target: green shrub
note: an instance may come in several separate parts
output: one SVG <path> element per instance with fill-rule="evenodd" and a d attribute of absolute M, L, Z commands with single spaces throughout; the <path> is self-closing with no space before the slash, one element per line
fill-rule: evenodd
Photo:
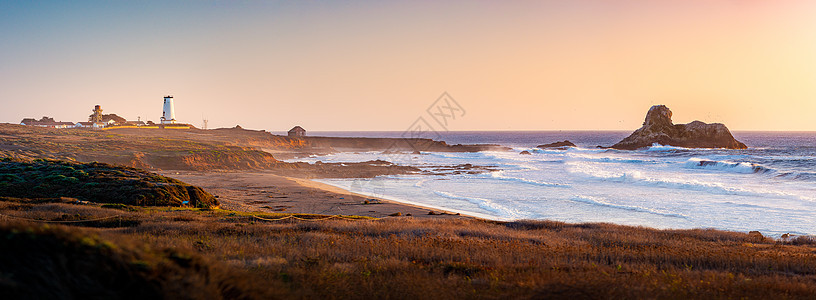
<path fill-rule="evenodd" d="M 100 207 L 104 208 L 115 209 L 125 210 L 129 210 L 129 207 L 126 205 L 119 203 L 111 203 L 107 204 L 104 204 Z"/>
<path fill-rule="evenodd" d="M 27 198 L 56 197 L 68 197 L 103 203 L 120 203 L 134 205 L 142 205 L 181 206 L 183 201 L 189 201 L 190 205 L 202 207 L 217 205 L 215 197 L 197 187 L 191 186 L 180 181 L 153 173 L 133 168 L 121 167 L 98 163 L 78 163 L 58 161 L 38 160 L 30 162 L 0 162 L 0 183 L 3 183 L 0 196 Z"/>
<path fill-rule="evenodd" d="M 42 178 L 45 180 L 50 181 L 59 181 L 67 177 L 63 175 L 51 174 L 53 175 L 48 175 Z"/>
<path fill-rule="evenodd" d="M 0 174 L 0 182 L 7 182 L 11 183 L 20 182 L 24 182 L 24 181 L 20 176 L 12 174 Z"/>

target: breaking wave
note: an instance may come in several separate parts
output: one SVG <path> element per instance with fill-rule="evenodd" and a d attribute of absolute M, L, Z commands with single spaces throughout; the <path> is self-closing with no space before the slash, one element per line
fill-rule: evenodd
<path fill-rule="evenodd" d="M 638 171 L 620 172 L 607 171 L 589 168 L 574 168 L 569 171 L 575 174 L 583 174 L 586 178 L 607 181 L 619 182 L 643 186 L 696 191 L 712 194 L 727 195 L 735 195 L 757 197 L 764 197 L 768 196 L 789 198 L 810 201 L 816 201 L 816 198 L 797 195 L 778 191 L 766 190 L 759 191 L 736 187 L 727 186 L 721 183 L 677 178 L 663 178 L 649 177 Z"/>
<path fill-rule="evenodd" d="M 610 203 L 604 199 L 599 197 L 585 196 L 575 196 L 570 199 L 573 201 L 585 203 L 593 205 L 626 210 L 646 213 L 663 216 L 669 217 L 682 218 L 688 218 L 687 216 L 682 214 L 662 211 L 660 210 L 646 208 L 638 206 L 622 205 Z"/>
<path fill-rule="evenodd" d="M 787 172 L 777 175 L 778 178 L 782 178 L 787 179 L 798 181 L 816 181 L 816 172 Z"/>
<path fill-rule="evenodd" d="M 570 185 L 568 184 L 557 183 L 547 182 L 529 179 L 514 177 L 507 176 L 503 175 L 506 171 L 496 171 L 488 173 L 491 178 L 506 181 L 511 181 L 525 184 L 529 184 L 548 187 L 570 187 Z"/>
<path fill-rule="evenodd" d="M 645 149 L 643 149 L 643 151 L 650 152 L 667 152 L 684 151 L 688 151 L 697 150 L 699 149 L 694 149 L 682 147 L 677 147 L 673 146 L 663 145 L 656 143 L 649 147 Z"/>
<path fill-rule="evenodd" d="M 521 213 L 517 211 L 503 206 L 498 204 L 491 200 L 483 198 L 461 196 L 446 192 L 433 190 L 435 194 L 446 198 L 458 200 L 464 200 L 471 203 L 476 205 L 480 208 L 487 211 L 497 214 L 500 216 L 508 218 L 517 218 L 521 217 Z"/>
<path fill-rule="evenodd" d="M 617 163 L 640 164 L 659 164 L 664 163 L 655 159 L 630 158 L 624 157 L 608 157 L 610 156 L 603 157 L 581 154 L 571 154 L 567 156 L 571 159 L 591 162 L 612 163 Z"/>
<path fill-rule="evenodd" d="M 738 173 L 749 174 L 774 172 L 775 170 L 754 163 L 742 162 L 720 161 L 697 158 L 690 158 L 685 165 L 686 168 L 695 169 L 707 169 Z"/>

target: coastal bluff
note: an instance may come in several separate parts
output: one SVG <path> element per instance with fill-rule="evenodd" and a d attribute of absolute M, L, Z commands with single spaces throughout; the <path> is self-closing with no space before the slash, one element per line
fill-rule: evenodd
<path fill-rule="evenodd" d="M 671 110 L 664 105 L 656 105 L 651 107 L 647 114 L 642 127 L 636 130 L 629 136 L 609 148 L 628 150 L 633 150 L 650 146 L 656 143 L 663 145 L 690 148 L 715 148 L 738 149 L 747 149 L 746 145 L 736 140 L 725 125 L 718 123 L 708 124 L 697 120 L 687 124 L 673 124 Z"/>

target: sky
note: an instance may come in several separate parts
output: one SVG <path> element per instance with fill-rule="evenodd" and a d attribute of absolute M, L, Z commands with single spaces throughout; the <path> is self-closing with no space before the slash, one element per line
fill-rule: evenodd
<path fill-rule="evenodd" d="M 125 118 L 159 121 L 164 95 L 174 95 L 177 120 L 201 127 L 205 118 L 210 128 L 238 126 L 284 132 L 296 124 L 313 131 L 405 130 L 419 118 L 428 118 L 427 109 L 446 91 L 465 113 L 450 121 L 445 130 L 630 130 L 639 128 L 650 105 L 665 104 L 673 111 L 675 124 L 697 120 L 723 123 L 733 130 L 816 130 L 816 1 L 710 0 L 424 1 L 0 1 L 0 122 L 18 123 L 22 118 L 48 116 L 64 121 L 85 121 L 96 104 Z"/>

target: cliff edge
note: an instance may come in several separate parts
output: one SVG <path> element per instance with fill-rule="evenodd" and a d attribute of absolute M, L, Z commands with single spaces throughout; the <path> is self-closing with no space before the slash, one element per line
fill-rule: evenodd
<path fill-rule="evenodd" d="M 725 125 L 718 123 L 708 124 L 697 120 L 687 124 L 673 124 L 671 119 L 672 113 L 670 109 L 664 105 L 656 105 L 651 107 L 648 112 L 642 127 L 611 147 L 615 149 L 632 150 L 651 146 L 655 143 L 671 146 L 691 148 L 716 148 L 739 149 L 747 149 L 746 145 L 736 140 Z"/>

